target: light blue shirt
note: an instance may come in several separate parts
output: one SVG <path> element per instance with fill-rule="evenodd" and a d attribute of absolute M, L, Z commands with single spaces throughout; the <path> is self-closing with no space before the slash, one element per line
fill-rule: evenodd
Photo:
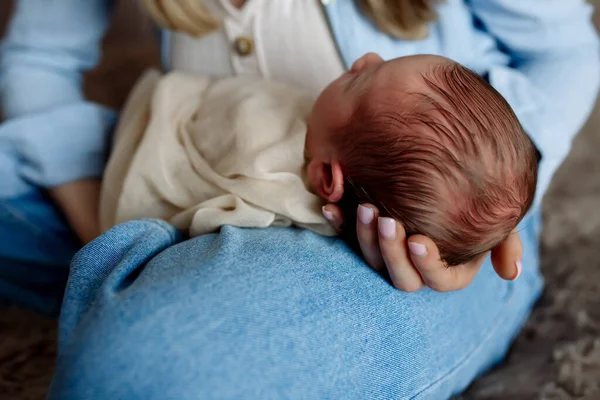
<path fill-rule="evenodd" d="M 491 84 L 508 100 L 543 156 L 539 171 L 538 202 L 547 188 L 553 174 L 568 153 L 572 139 L 581 128 L 593 106 L 600 82 L 600 44 L 591 20 L 592 8 L 582 0 L 546 0 L 541 6 L 539 2 L 507 0 L 448 0 L 439 7 L 439 20 L 431 24 L 429 38 L 419 41 L 401 41 L 381 33 L 362 15 L 351 0 L 335 0 L 325 8 L 339 49 L 346 66 L 368 51 L 376 52 L 386 59 L 418 53 L 439 54 L 453 59 L 481 74 L 487 73 Z M 0 145 L 12 150 L 0 153 L 0 196 L 15 196 L 30 190 L 31 186 L 50 187 L 73 180 L 101 175 L 109 144 L 109 132 L 115 121 L 115 112 L 84 100 L 81 87 L 81 73 L 95 66 L 99 58 L 99 44 L 108 24 L 114 1 L 104 0 L 19 0 L 0 53 L 0 104 L 5 121 L 0 127 Z"/>

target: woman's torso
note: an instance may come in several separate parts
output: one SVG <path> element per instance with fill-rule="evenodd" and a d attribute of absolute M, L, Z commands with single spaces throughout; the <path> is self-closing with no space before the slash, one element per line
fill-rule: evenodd
<path fill-rule="evenodd" d="M 465 0 L 447 0 L 438 7 L 439 20 L 430 24 L 428 37 L 423 40 L 400 40 L 381 33 L 360 11 L 353 0 L 248 0 L 240 10 L 228 0 L 205 0 L 205 4 L 216 18 L 222 22 L 221 28 L 201 38 L 193 38 L 181 32 L 166 32 L 163 38 L 163 59 L 166 69 L 194 72 L 221 77 L 242 74 L 250 74 L 303 87 L 316 94 L 351 65 L 354 60 L 369 51 L 375 51 L 385 59 L 415 54 L 437 54 L 451 58 L 481 74 L 486 74 L 493 66 L 508 65 L 510 57 L 498 48 L 496 40 L 479 24 Z M 251 47 L 245 55 L 243 50 L 248 49 L 246 39 L 250 40 Z"/>
<path fill-rule="evenodd" d="M 254 75 L 303 87 L 314 93 L 318 93 L 330 82 L 341 74 L 345 69 L 335 43 L 322 5 L 319 0 L 284 1 L 260 0 L 248 0 L 242 8 L 237 8 L 228 0 L 205 0 L 205 4 L 216 18 L 222 22 L 221 28 L 201 38 L 193 38 L 180 32 L 169 32 L 165 38 L 164 60 L 168 69 L 198 73 L 219 77 L 246 74 Z"/>

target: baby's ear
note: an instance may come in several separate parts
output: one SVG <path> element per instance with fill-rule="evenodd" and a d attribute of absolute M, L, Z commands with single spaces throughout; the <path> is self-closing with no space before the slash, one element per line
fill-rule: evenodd
<path fill-rule="evenodd" d="M 338 161 L 334 161 L 327 163 L 314 160 L 309 164 L 309 177 L 312 177 L 311 184 L 319 196 L 327 200 L 328 202 L 335 203 L 342 199 L 344 192 L 344 178 L 342 169 L 340 164 Z"/>
<path fill-rule="evenodd" d="M 376 53 L 370 52 L 364 55 L 358 59 L 354 61 L 352 65 L 350 70 L 354 73 L 361 72 L 365 70 L 374 65 L 380 64 L 385 61 Z"/>

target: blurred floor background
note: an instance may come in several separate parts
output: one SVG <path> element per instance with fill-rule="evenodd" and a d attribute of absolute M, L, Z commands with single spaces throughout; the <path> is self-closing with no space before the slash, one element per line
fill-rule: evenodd
<path fill-rule="evenodd" d="M 523 332 L 518 337 L 506 362 L 476 382 L 461 398 L 471 400 L 541 399 L 548 400 L 578 399 L 593 400 L 600 399 L 600 127 L 600 105 L 596 109 L 589 122 L 575 141 L 570 155 L 557 174 L 544 202 L 545 227 L 543 233 L 542 267 L 546 280 L 546 290 Z M 10 400 L 43 399 L 51 378 L 54 359 L 56 327 L 55 321 L 21 310 L 9 307 L 0 307 L 0 398 Z M 152 25 L 139 11 L 134 0 L 120 0 L 113 25 L 104 42 L 104 56 L 99 67 L 86 76 L 85 89 L 88 98 L 117 108 L 123 103 L 134 81 L 145 68 L 159 65 L 159 55 Z M 13 1 L 0 1 L 0 35 L 2 34 Z"/>

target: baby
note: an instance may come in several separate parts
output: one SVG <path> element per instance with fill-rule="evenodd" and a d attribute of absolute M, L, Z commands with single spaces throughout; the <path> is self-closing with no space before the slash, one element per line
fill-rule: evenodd
<path fill-rule="evenodd" d="M 410 56 L 384 62 L 377 55 L 368 54 L 356 61 L 351 70 L 330 84 L 315 101 L 299 89 L 280 84 L 241 77 L 214 81 L 206 77 L 176 73 L 161 77 L 148 75 L 138 84 L 123 113 L 103 185 L 100 216 L 103 229 L 130 219 L 145 217 L 164 218 L 192 236 L 217 230 L 222 225 L 257 227 L 294 224 L 327 235 L 335 234 L 319 210 L 325 202 L 339 203 L 351 228 L 357 205 L 365 201 L 376 205 L 382 214 L 401 221 L 408 235 L 418 233 L 428 236 L 438 245 L 443 262 L 452 267 L 484 254 L 502 242 L 523 217 L 534 199 L 537 174 L 537 152 L 508 104 L 487 82 L 457 63 L 438 56 Z"/>

